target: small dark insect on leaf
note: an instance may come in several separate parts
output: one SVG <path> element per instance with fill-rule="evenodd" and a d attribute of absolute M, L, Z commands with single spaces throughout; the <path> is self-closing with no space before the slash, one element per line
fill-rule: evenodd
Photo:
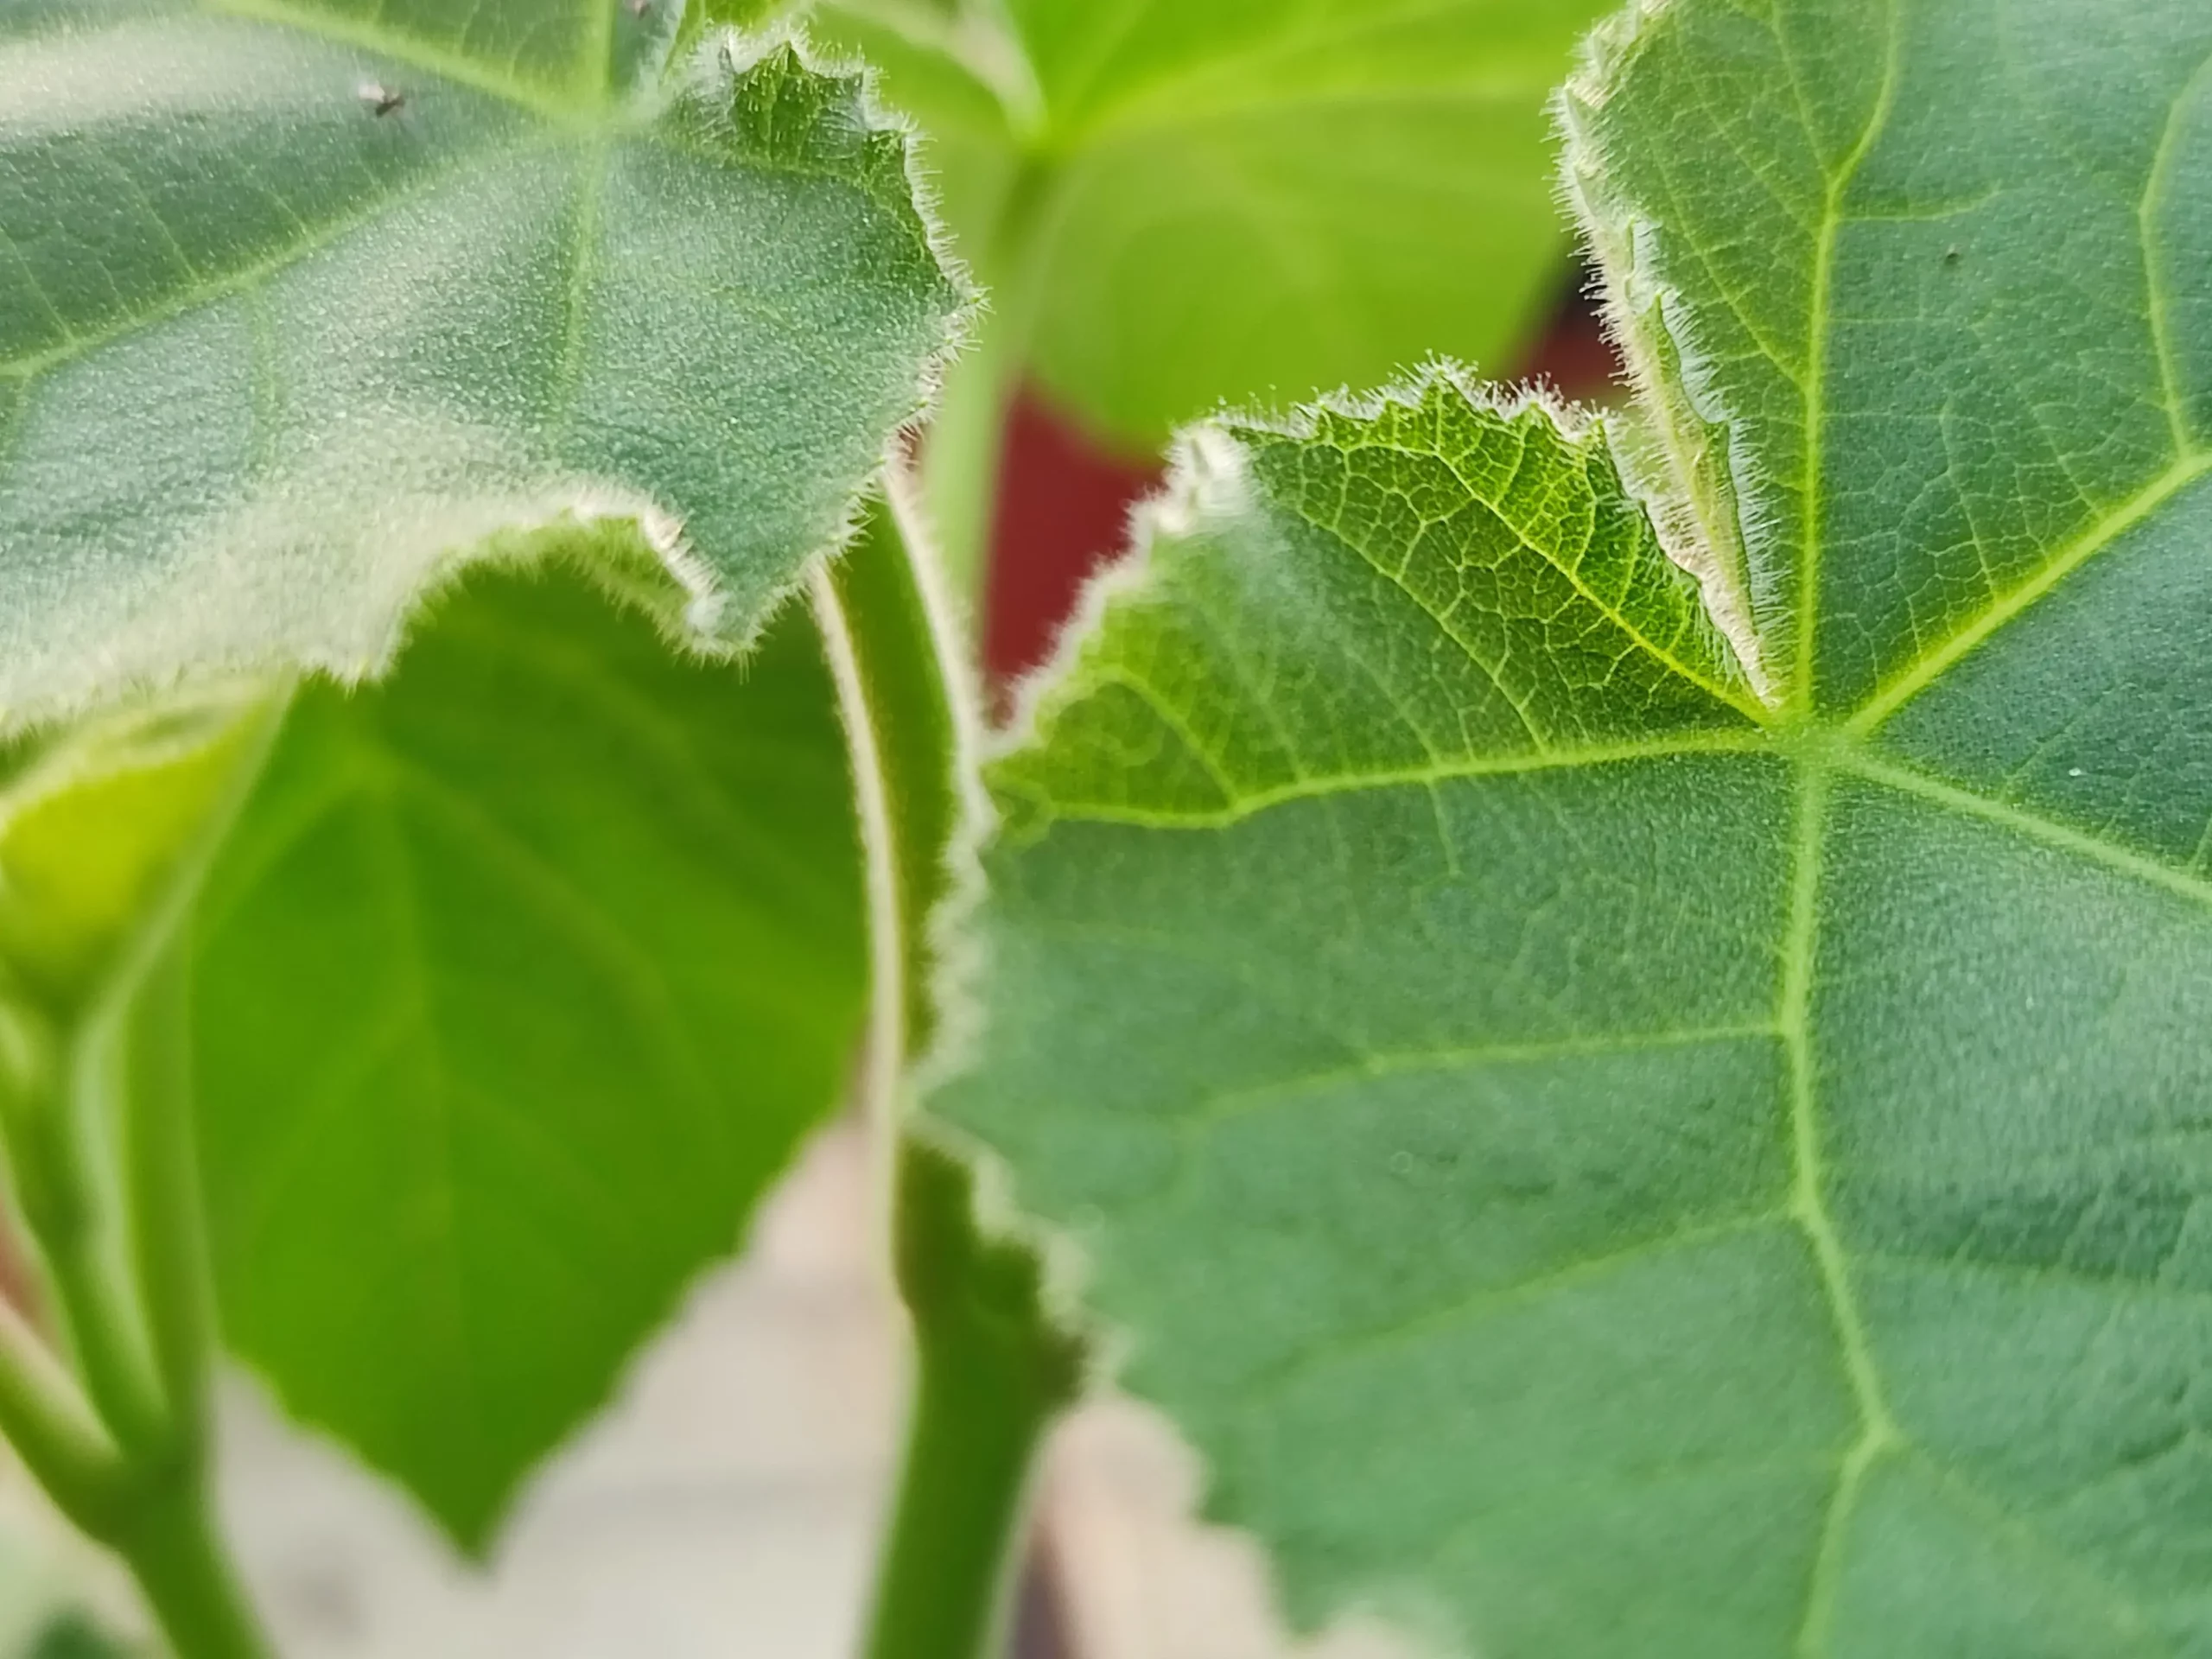
<path fill-rule="evenodd" d="M 357 89 L 359 97 L 375 116 L 381 118 L 390 116 L 404 107 L 406 101 L 404 93 L 374 81 L 365 81 Z"/>
<path fill-rule="evenodd" d="M 1943 257 L 1945 264 L 1956 264 L 1961 257 L 1961 250 L 1955 244 L 1948 248 Z"/>

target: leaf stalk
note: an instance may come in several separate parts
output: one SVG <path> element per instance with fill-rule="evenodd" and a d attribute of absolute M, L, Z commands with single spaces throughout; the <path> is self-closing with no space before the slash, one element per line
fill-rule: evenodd
<path fill-rule="evenodd" d="M 887 1160 L 895 1276 L 915 1329 L 917 1379 L 899 1496 L 887 1536 L 865 1653 L 868 1659 L 993 1659 L 1002 1647 L 1010 1575 L 1032 1465 L 1047 1425 L 1076 1391 L 1080 1352 L 1042 1313 L 1039 1265 L 1020 1243 L 979 1235 L 969 1170 L 958 1156 L 916 1137 L 906 1120 L 904 1071 L 933 1041 L 940 1017 L 927 919 L 956 889 L 956 865 L 972 815 L 961 791 L 974 721 L 962 697 L 957 651 L 935 601 L 925 543 L 902 478 L 893 477 L 850 552 L 818 585 L 816 603 L 843 701 L 860 793 L 872 900 L 871 946 L 877 960 L 874 1093 Z"/>

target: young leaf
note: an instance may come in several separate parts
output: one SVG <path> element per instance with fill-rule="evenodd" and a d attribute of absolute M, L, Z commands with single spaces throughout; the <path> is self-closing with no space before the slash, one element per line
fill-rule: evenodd
<path fill-rule="evenodd" d="M 413 1 L 366 10 L 336 0 L 152 0 L 131 6 L 16 5 L 0 22 L 0 158 L 9 238 L 0 254 L 0 718 L 18 722 L 204 667 L 311 666 L 351 678 L 381 668 L 424 584 L 493 531 L 575 515 L 645 522 L 702 631 L 743 641 L 810 560 L 833 544 L 894 426 L 912 416 L 962 296 L 940 268 L 908 193 L 903 137 L 873 121 L 856 81 L 814 74 L 788 46 L 747 62 L 729 35 L 707 32 L 664 73 L 677 1 L 551 0 L 485 9 Z"/>
<path fill-rule="evenodd" d="M 2173 1655 L 2212 1643 L 2202 1404 L 2212 1363 L 2202 1102 L 2212 1084 L 2211 596 L 2201 550 L 2212 526 L 2212 21 L 2199 6 L 1677 0 L 1639 6 L 1601 36 L 1567 102 L 1571 173 L 1645 391 L 1637 426 L 1563 426 L 1541 408 L 1495 409 L 1439 374 L 1370 405 L 1199 431 L 1148 543 L 993 780 L 1009 825 L 989 859 L 988 1023 L 937 1109 L 1006 1156 L 1027 1204 L 1073 1234 L 1097 1315 L 1127 1341 L 1128 1382 L 1172 1411 L 1211 1463 L 1212 1510 L 1271 1543 L 1299 1619 L 1379 1599 L 1445 1642 L 1495 1656 Z M 1658 527 L 1618 481 L 1613 451 L 1635 454 Z M 1660 537 L 1703 576 L 1710 623 Z"/>
<path fill-rule="evenodd" d="M 839 0 L 819 9 L 819 28 L 887 67 L 887 94 L 925 125 L 953 225 L 996 292 L 998 324 L 1020 336 L 1008 349 L 1071 408 L 1119 443 L 1149 449 L 1172 425 L 1227 400 L 1375 380 L 1440 349 L 1488 362 L 1509 354 L 1553 291 L 1565 245 L 1543 150 L 1545 98 L 1569 64 L 1572 41 L 1605 8 L 1594 0 L 1269 0 L 1195 5 L 1167 0 L 1011 0 L 1012 41 L 902 0 Z"/>
<path fill-rule="evenodd" d="M 1125 442 L 1154 443 L 1166 427 L 1230 399 L 1371 381 L 1437 350 L 1490 364 L 1510 353 L 1556 282 L 1565 241 L 1543 152 L 1545 101 L 1579 34 L 1606 9 L 1602 0 L 1277 0 L 1196 6 L 1165 0 L 1010 0 L 1051 116 L 1047 149 L 1067 159 L 1053 200 L 1040 207 L 1033 352 L 1046 385 Z"/>
<path fill-rule="evenodd" d="M 520 1476 L 607 1395 L 618 1369 L 702 1265 L 735 1249 L 747 1210 L 842 1089 L 867 991 L 860 867 L 842 735 L 817 636 L 795 615 L 743 667 L 676 660 L 651 625 L 570 576 L 480 578 L 437 605 L 386 683 L 353 696 L 321 683 L 306 688 L 202 900 L 195 961 L 197 1077 L 215 1269 L 229 1338 L 303 1418 L 332 1429 L 414 1491 L 463 1541 L 480 1547 Z"/>

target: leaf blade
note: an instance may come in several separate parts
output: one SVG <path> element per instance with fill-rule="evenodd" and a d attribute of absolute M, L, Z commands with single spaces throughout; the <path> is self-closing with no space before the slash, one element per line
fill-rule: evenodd
<path fill-rule="evenodd" d="M 10 626 L 0 704 L 17 723 L 203 666 L 311 666 L 355 678 L 383 665 L 415 593 L 495 531 L 582 514 L 646 522 L 707 632 L 742 642 L 814 557 L 833 547 L 893 427 L 913 416 L 962 303 L 905 191 L 903 138 L 871 118 L 857 83 L 816 77 L 787 48 L 740 64 L 720 38 L 703 43 L 663 92 L 571 110 L 562 121 L 316 30 L 163 14 L 10 41 L 0 72 L 22 90 L 0 133 L 16 159 L 26 228 L 71 213 L 85 232 L 21 239 L 55 270 L 17 264 L 0 324 L 16 347 L 10 451 L 0 486 L 13 552 L 0 573 Z M 130 454 L 92 465 L 115 429 L 135 431 Z M 573 11 L 630 21 L 628 8 L 607 1 Z M 190 152 L 160 181 L 172 133 Z"/>
<path fill-rule="evenodd" d="M 748 1209 L 838 1093 L 867 990 L 857 851 L 842 742 L 818 648 L 799 626 L 779 631 L 741 681 L 724 665 L 677 663 L 642 618 L 618 619 L 573 575 L 547 582 L 481 578 L 441 606 L 388 683 L 358 694 L 308 687 L 248 814 L 211 878 L 195 941 L 197 1077 L 218 1282 L 230 1339 L 296 1410 L 404 1480 L 463 1541 L 480 1548 L 522 1476 L 606 1396 L 621 1364 L 702 1266 L 735 1249 Z"/>

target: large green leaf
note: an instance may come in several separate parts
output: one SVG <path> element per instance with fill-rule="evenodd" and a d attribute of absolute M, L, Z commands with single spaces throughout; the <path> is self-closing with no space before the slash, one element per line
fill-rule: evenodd
<path fill-rule="evenodd" d="M 690 596 L 693 625 L 732 640 L 749 638 L 807 561 L 834 544 L 893 428 L 911 416 L 960 296 L 938 266 L 908 193 L 904 137 L 874 123 L 855 81 L 813 74 L 787 47 L 748 61 L 732 35 L 705 33 L 664 73 L 681 5 L 608 0 L 510 0 L 479 6 L 335 0 L 44 0 L 6 8 L 0 37 L 0 714 L 17 721 L 208 665 L 309 665 L 354 677 L 387 661 L 409 604 L 433 575 L 494 531 L 577 515 L 641 520 Z"/>
<path fill-rule="evenodd" d="M 484 576 L 439 602 L 387 683 L 353 695 L 320 683 L 305 690 L 204 894 L 195 951 L 197 1076 L 216 1277 L 230 1341 L 272 1379 L 289 1407 L 402 1478 L 465 1541 L 480 1545 L 519 1477 L 608 1393 L 618 1369 L 702 1265 L 736 1249 L 745 1216 L 805 1130 L 840 1098 L 867 989 L 860 863 L 842 734 L 817 638 L 804 614 L 780 624 L 746 666 L 677 660 L 643 617 L 619 614 L 573 575 L 540 582 Z"/>
<path fill-rule="evenodd" d="M 1211 1464 L 1212 1510 L 1270 1542 L 1298 1618 L 1372 1599 L 1487 1656 L 2139 1656 L 2212 1653 L 2212 1242 L 2203 1102 L 2212 1091 L 2212 14 L 2181 0 L 1681 0 L 1638 7 L 1602 35 L 1567 103 L 1571 174 L 1645 386 L 1636 418 L 1568 431 L 1541 409 L 1496 410 L 1438 376 L 1370 405 L 1200 431 L 1134 566 L 994 777 L 1007 827 L 992 854 L 984 1032 L 937 1109 L 1009 1160 L 1018 1194 L 1077 1243 L 1096 1314 L 1124 1341 L 1128 1382 L 1172 1411 Z"/>
<path fill-rule="evenodd" d="M 1148 449 L 1174 424 L 1230 401 L 1372 381 L 1440 351 L 1503 364 L 1554 294 L 1565 242 L 1543 148 L 1546 99 L 1603 0 L 1009 0 L 1013 41 L 995 40 L 974 16 L 908 0 L 841 0 L 821 9 L 822 28 L 887 68 L 888 96 L 922 119 L 963 248 L 995 289 L 1015 359 L 1030 364 L 1052 393 L 1111 439 Z"/>

